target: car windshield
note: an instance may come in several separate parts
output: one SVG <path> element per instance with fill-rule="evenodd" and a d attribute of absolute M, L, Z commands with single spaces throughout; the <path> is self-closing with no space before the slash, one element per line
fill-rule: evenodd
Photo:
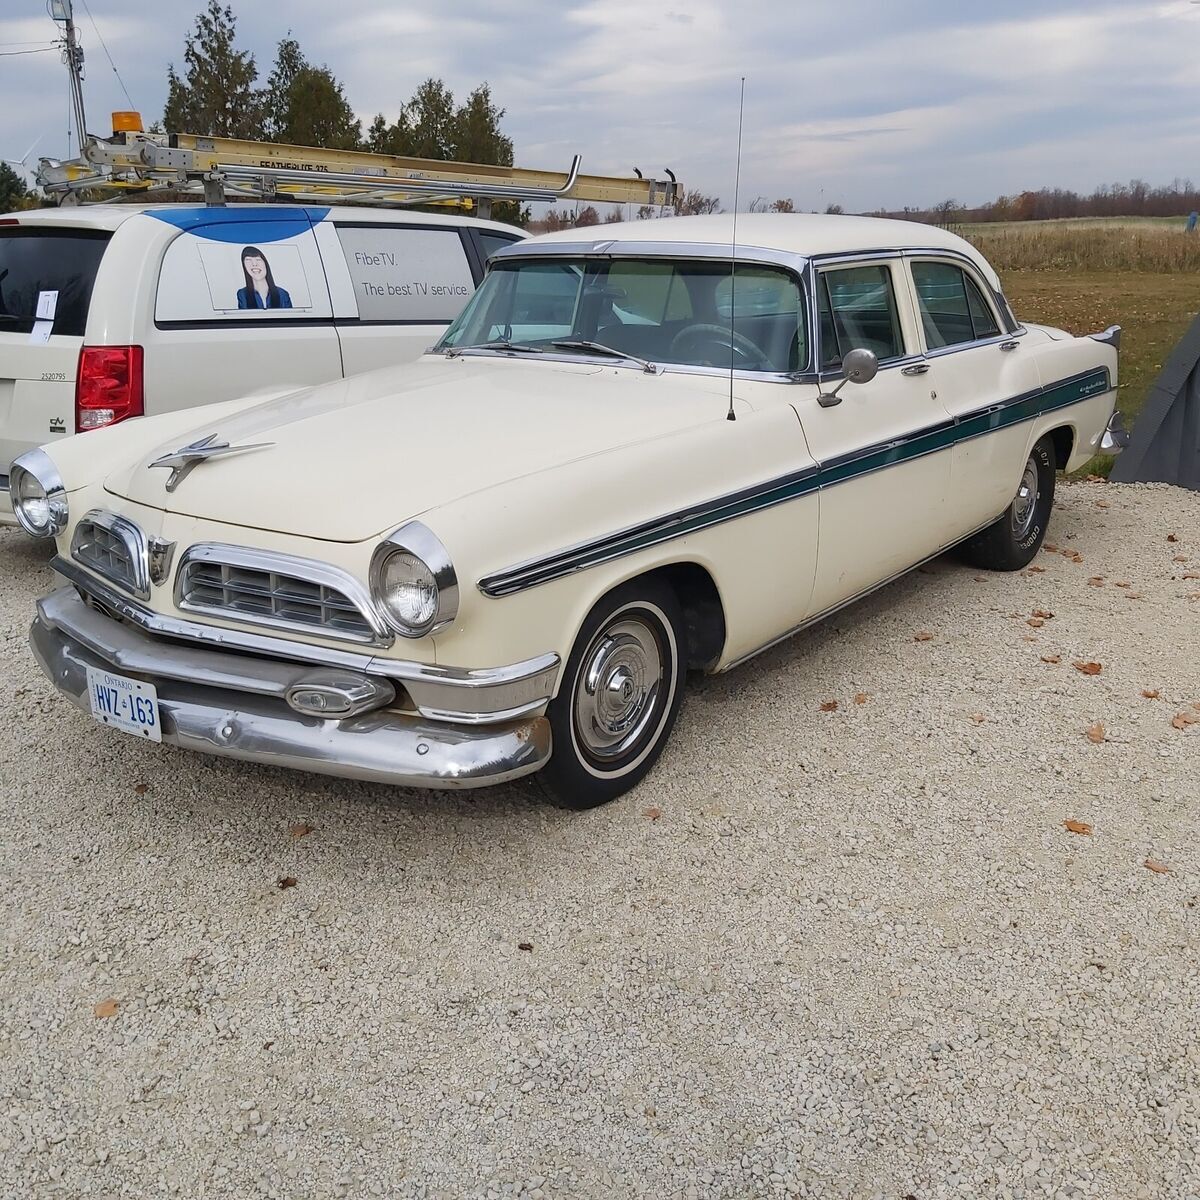
<path fill-rule="evenodd" d="M 629 358 L 633 364 L 682 365 L 772 373 L 804 371 L 808 364 L 807 326 L 802 292 L 797 277 L 782 268 L 739 263 L 732 274 L 729 263 L 720 260 L 520 258 L 495 263 L 478 291 L 435 348 L 440 351 L 486 350 L 499 353 L 535 349 L 554 354 Z"/>

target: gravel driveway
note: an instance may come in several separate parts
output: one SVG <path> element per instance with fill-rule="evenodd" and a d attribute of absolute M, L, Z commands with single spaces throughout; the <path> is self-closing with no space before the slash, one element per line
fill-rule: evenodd
<path fill-rule="evenodd" d="M 1030 573 L 984 576 L 945 558 L 728 676 L 692 683 L 674 739 L 650 780 L 611 807 L 580 816 L 547 808 L 528 785 L 464 795 L 405 791 L 238 765 L 126 740 L 80 715 L 41 678 L 24 644 L 33 594 L 49 587 L 48 552 L 14 533 L 0 534 L 0 671 L 8 715 L 0 775 L 0 878 L 5 886 L 0 967 L 0 1195 L 10 1196 L 300 1197 L 1072 1197 L 1200 1197 L 1199 726 L 1172 719 L 1200 703 L 1200 496 L 1162 487 L 1064 486 L 1049 541 Z"/>

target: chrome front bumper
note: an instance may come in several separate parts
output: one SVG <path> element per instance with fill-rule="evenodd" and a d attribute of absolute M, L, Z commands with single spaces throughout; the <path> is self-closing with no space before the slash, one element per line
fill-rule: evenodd
<path fill-rule="evenodd" d="M 40 601 L 30 634 L 31 647 L 46 676 L 79 708 L 90 713 L 87 667 L 104 668 L 152 682 L 157 689 L 163 742 L 212 754 L 338 776 L 422 788 L 470 788 L 500 783 L 535 772 L 550 758 L 551 743 L 549 722 L 542 714 L 489 724 L 452 723 L 382 708 L 339 720 L 304 716 L 290 708 L 283 697 L 311 670 L 311 665 L 159 638 L 86 605 L 73 588 L 62 588 Z"/>

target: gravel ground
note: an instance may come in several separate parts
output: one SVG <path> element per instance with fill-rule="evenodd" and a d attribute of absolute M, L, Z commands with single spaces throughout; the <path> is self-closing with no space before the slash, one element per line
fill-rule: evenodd
<path fill-rule="evenodd" d="M 222 762 L 120 738 L 67 706 L 41 677 L 24 646 L 32 595 L 50 585 L 46 549 L 0 534 L 0 674 L 10 716 L 1 768 L 0 875 L 6 886 L 0 978 L 0 1195 L 71 1196 L 302 1197 L 1102 1197 L 1117 1200 L 1200 1196 L 1200 1025 L 1198 791 L 1200 728 L 1171 720 L 1200 702 L 1200 578 L 1200 496 L 1162 487 L 1079 484 L 1063 488 L 1049 541 L 1031 573 L 987 577 L 944 559 L 730 675 L 691 684 L 680 725 L 656 773 L 637 791 L 604 810 L 577 816 L 547 808 L 528 785 L 464 795 L 402 791 Z"/>

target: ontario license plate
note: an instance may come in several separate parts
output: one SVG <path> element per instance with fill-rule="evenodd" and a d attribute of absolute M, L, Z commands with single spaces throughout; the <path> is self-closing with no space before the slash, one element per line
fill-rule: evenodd
<path fill-rule="evenodd" d="M 105 724 L 136 736 L 157 742 L 162 740 L 156 688 L 150 684 L 102 670 L 88 667 L 87 672 L 91 712 L 96 719 Z"/>

